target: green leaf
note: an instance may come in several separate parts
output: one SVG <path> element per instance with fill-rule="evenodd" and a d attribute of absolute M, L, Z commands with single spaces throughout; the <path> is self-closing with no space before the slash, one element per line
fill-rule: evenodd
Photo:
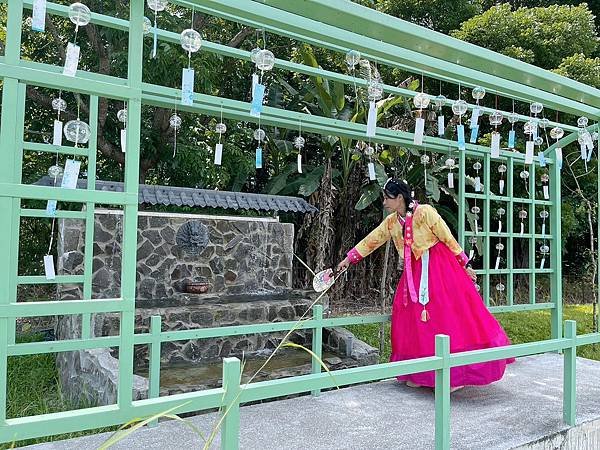
<path fill-rule="evenodd" d="M 355 210 L 363 210 L 372 204 L 376 200 L 380 197 L 381 193 L 381 189 L 377 183 L 370 183 L 364 188 L 363 188 L 361 196 L 355 206 Z"/>
<path fill-rule="evenodd" d="M 333 101 L 333 105 L 334 105 L 338 112 L 342 112 L 345 105 L 345 101 L 344 84 L 339 82 L 333 82 L 332 80 L 331 85 L 332 85 L 331 96 Z"/>

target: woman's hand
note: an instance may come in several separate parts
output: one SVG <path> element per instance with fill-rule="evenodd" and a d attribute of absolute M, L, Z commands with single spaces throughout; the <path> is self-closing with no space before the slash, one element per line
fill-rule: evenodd
<path fill-rule="evenodd" d="M 344 271 L 349 267 L 350 263 L 350 261 L 348 257 L 345 258 L 339 263 L 336 268 L 336 274 L 338 274 Z"/>
<path fill-rule="evenodd" d="M 467 273 L 473 282 L 476 282 L 477 278 L 476 272 L 470 267 L 465 267 L 465 269 Z"/>

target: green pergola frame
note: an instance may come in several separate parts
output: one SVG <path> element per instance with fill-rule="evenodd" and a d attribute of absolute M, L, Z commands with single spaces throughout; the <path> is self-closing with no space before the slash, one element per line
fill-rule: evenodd
<path fill-rule="evenodd" d="M 159 398 L 161 342 L 300 329 L 313 329 L 313 351 L 320 357 L 322 328 L 357 323 L 380 323 L 390 320 L 387 315 L 323 319 L 321 305 L 315 305 L 312 319 L 301 323 L 288 322 L 166 332 L 161 332 L 161 317 L 152 317 L 150 334 L 134 334 L 139 159 L 142 104 L 168 108 L 179 103 L 180 90 L 142 82 L 144 0 L 131 0 L 129 21 L 92 13 L 93 24 L 129 32 L 128 79 L 80 71 L 75 79 L 62 75 L 62 68 L 20 59 L 23 11 L 32 7 L 32 0 L 9 0 L 5 56 L 0 57 L 0 76 L 3 80 L 0 140 L 0 222 L 2 250 L 0 257 L 0 443 L 124 423 L 134 417 L 149 416 L 177 406 L 177 413 L 224 407 L 221 435 L 222 448 L 234 449 L 238 447 L 239 403 L 310 391 L 317 396 L 320 390 L 334 386 L 329 374 L 322 374 L 314 357 L 312 375 L 240 386 L 240 364 L 234 357 L 225 359 L 222 388 Z M 481 200 L 484 210 L 483 231 L 478 234 L 484 243 L 483 296 L 487 303 L 492 275 L 507 276 L 507 305 L 489 308 L 493 311 L 552 310 L 552 340 L 450 355 L 448 336 L 437 336 L 435 357 L 333 372 L 338 386 L 429 370 L 436 370 L 436 449 L 450 448 L 449 414 L 449 367 L 503 358 L 564 349 L 565 363 L 564 419 L 568 424 L 575 424 L 575 347 L 600 341 L 599 334 L 576 336 L 574 321 L 566 324 L 566 338 L 562 337 L 562 310 L 560 208 L 560 172 L 553 160 L 553 150 L 577 139 L 577 126 L 560 125 L 570 133 L 546 151 L 551 187 L 550 200 L 536 200 L 534 185 L 538 159 L 530 166 L 529 199 L 513 198 L 513 170 L 525 161 L 522 154 L 502 150 L 499 160 L 491 158 L 489 148 L 469 143 L 459 155 L 459 234 L 462 245 L 468 234 L 465 208 L 469 199 Z M 524 102 L 541 102 L 547 107 L 575 115 L 585 115 L 597 122 L 600 91 L 588 86 L 507 57 L 391 17 L 344 0 L 177 0 L 172 3 L 335 51 L 359 50 L 369 60 L 465 86 L 483 85 L 488 91 Z M 119 346 L 118 404 L 23 418 L 6 418 L 7 362 L 11 356 Z M 51 283 L 43 276 L 18 275 L 20 217 L 47 218 L 44 210 L 22 209 L 21 199 L 52 199 L 86 204 L 85 212 L 59 211 L 56 217 L 86 220 L 84 275 L 55 277 L 54 284 L 83 284 L 84 300 L 58 302 L 53 300 L 23 303 L 17 302 L 18 285 Z M 24 141 L 26 85 L 73 91 L 89 96 L 91 137 L 87 148 L 60 147 Z M 120 205 L 124 211 L 122 290 L 120 298 L 91 300 L 92 254 L 95 204 Z M 126 101 L 128 110 L 124 193 L 95 191 L 98 97 Z M 88 189 L 72 190 L 21 184 L 22 160 L 25 151 L 73 154 L 88 159 Z M 529 211 L 528 238 L 530 259 L 528 269 L 515 269 L 512 264 L 512 243 L 508 247 L 508 267 L 494 272 L 488 258 L 491 241 L 499 236 L 490 229 L 491 202 L 506 202 L 509 220 L 507 230 L 501 236 L 511 242 L 514 237 L 512 212 L 516 203 L 526 204 Z M 74 314 L 83 316 L 80 340 L 15 344 L 15 318 Z M 366 125 L 265 107 L 260 124 L 296 129 L 299 119 L 305 131 L 364 140 Z M 177 106 L 184 111 L 252 122 L 249 103 L 197 93 L 192 106 Z M 132 401 L 133 347 L 141 344 L 150 345 L 150 387 L 148 400 Z M 540 271 L 535 268 L 535 227 L 536 205 L 550 209 L 550 267 Z M 514 274 L 526 274 L 534 287 L 537 272 L 551 277 L 551 298 L 538 304 L 533 287 L 527 304 L 513 304 Z M 91 314 L 117 311 L 122 317 L 119 337 L 92 337 L 90 330 Z M 365 85 L 365 81 L 345 75 L 278 59 L 275 67 L 350 84 Z M 485 192 L 481 194 L 465 192 L 466 159 L 477 158 L 483 162 Z M 488 181 L 492 165 L 505 160 L 508 167 L 507 196 L 492 195 Z M 374 143 L 414 147 L 412 133 L 378 128 Z M 249 61 L 250 52 L 204 41 L 202 50 Z M 440 153 L 457 152 L 455 141 L 427 136 L 427 150 Z M 383 90 L 394 95 L 415 96 L 414 91 L 386 85 Z M 48 13 L 66 17 L 69 8 L 48 2 Z M 179 43 L 179 34 L 158 29 L 160 40 Z"/>

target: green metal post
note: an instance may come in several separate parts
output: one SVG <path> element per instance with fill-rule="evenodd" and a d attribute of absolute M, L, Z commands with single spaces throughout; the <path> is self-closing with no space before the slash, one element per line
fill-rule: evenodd
<path fill-rule="evenodd" d="M 311 373 L 315 374 L 321 372 L 321 365 L 319 360 L 322 360 L 322 332 L 323 306 L 318 304 L 313 306 L 313 321 L 317 323 L 313 329 L 312 344 L 312 351 L 316 357 L 312 356 L 312 362 Z M 320 388 L 311 392 L 313 396 L 319 396 L 320 392 Z"/>
<path fill-rule="evenodd" d="M 86 202 L 85 221 L 84 269 L 83 300 L 92 300 L 92 280 L 93 258 L 94 228 L 95 230 L 95 206 L 94 202 Z M 96 160 L 98 124 L 98 97 L 95 95 L 90 96 L 89 123 L 91 132 L 88 147 L 87 184 L 87 189 L 91 191 L 95 190 L 96 172 Z M 91 314 L 87 313 L 82 315 L 82 324 L 81 337 L 86 339 L 91 337 Z"/>
<path fill-rule="evenodd" d="M 18 183 L 20 176 L 15 173 L 15 169 L 19 164 L 15 150 L 17 143 L 17 133 L 24 131 L 17 129 L 17 113 L 19 109 L 18 94 L 18 80 L 14 78 L 3 78 L 2 109 L 0 128 L 0 183 Z M 8 344 L 14 341 L 15 318 L 0 317 L 0 427 L 6 424 Z M 14 0 L 8 5 L 5 50 L 5 61 L 10 64 L 19 65 L 20 56 L 22 11 L 23 7 L 22 0 Z M 17 299 L 14 295 L 17 273 L 17 263 L 10 251 L 2 251 L 0 255 L 0 305 L 7 305 Z M 14 209 L 18 204 L 19 200 L 8 197 L 0 197 L 0 229 L 4 231 L 0 237 L 1 248 L 10 250 L 12 241 L 18 232 L 15 228 L 14 217 Z"/>
<path fill-rule="evenodd" d="M 223 400 L 223 404 L 222 415 L 224 415 L 221 432 L 221 450 L 237 450 L 239 446 L 240 412 L 239 396 L 241 375 L 240 360 L 236 358 L 223 358 L 223 386 L 225 393 Z"/>
<path fill-rule="evenodd" d="M 491 207 L 490 194 L 491 196 L 491 179 L 490 175 L 491 171 L 491 163 L 490 152 L 485 152 L 483 168 L 484 172 L 483 187 L 485 196 L 482 204 L 483 220 L 481 223 L 483 232 L 484 250 L 483 267 L 485 271 L 483 279 L 483 299 L 487 307 L 490 303 L 490 270 L 491 258 L 493 258 L 492 252 L 489 250 L 492 248 L 491 243 L 490 217 Z"/>
<path fill-rule="evenodd" d="M 565 338 L 570 339 L 570 346 L 564 349 L 563 400 L 563 419 L 567 424 L 572 426 L 576 425 L 576 351 L 577 347 L 576 340 L 576 321 L 568 320 L 565 323 Z"/>
<path fill-rule="evenodd" d="M 152 338 L 151 342 L 149 345 L 149 383 L 148 398 L 158 398 L 160 395 L 160 379 L 161 357 L 161 342 L 160 338 L 161 328 L 161 315 L 151 316 L 150 331 Z M 147 424 L 150 427 L 155 427 L 158 423 L 158 419 Z"/>
<path fill-rule="evenodd" d="M 554 307 L 551 311 L 551 338 L 556 339 L 561 338 L 562 332 L 562 249 L 561 226 L 561 174 L 557 163 L 550 165 L 550 195 L 552 203 L 550 207 L 550 214 L 551 232 L 553 238 L 550 243 L 551 260 L 550 265 L 553 270 L 551 277 L 551 302 L 554 303 Z"/>
<path fill-rule="evenodd" d="M 507 304 L 511 306 L 514 304 L 514 276 L 513 272 L 514 266 L 514 241 L 513 237 L 514 227 L 514 191 L 513 187 L 514 173 L 514 157 L 509 157 L 507 162 L 506 181 L 506 192 L 508 199 L 506 210 L 506 227 L 507 239 L 506 243 L 507 251 L 506 255 L 507 259 L 507 267 L 508 271 L 507 278 Z"/>
<path fill-rule="evenodd" d="M 123 300 L 127 305 L 121 316 L 120 330 L 118 403 L 120 408 L 125 409 L 131 408 L 133 375 L 133 352 L 137 261 L 136 257 L 138 224 L 137 220 L 138 202 L 124 205 L 123 236 L 123 250 L 121 274 Z M 135 0 L 130 2 L 130 22 L 128 64 L 128 84 L 133 94 L 128 103 L 127 138 L 125 168 L 125 184 L 124 191 L 137 197 L 139 188 L 139 170 L 140 148 L 141 116 L 142 51 L 144 6 L 143 0 Z"/>
<path fill-rule="evenodd" d="M 458 210 L 458 241 L 461 247 L 465 250 L 465 244 L 467 240 L 465 238 L 465 232 L 467 231 L 466 214 L 465 184 L 466 168 L 466 159 L 465 152 L 459 150 L 458 159 L 458 195 L 459 201 Z"/>
<path fill-rule="evenodd" d="M 528 226 L 528 232 L 531 236 L 528 240 L 529 244 L 529 268 L 530 272 L 529 277 L 529 304 L 535 304 L 536 300 L 536 250 L 537 248 L 535 234 L 536 217 L 535 186 L 536 175 L 535 177 L 536 167 L 534 162 L 527 169 L 529 172 L 528 187 L 531 203 L 529 207 Z"/>
<path fill-rule="evenodd" d="M 446 335 L 436 335 L 435 340 L 435 356 L 439 357 L 443 359 L 443 364 L 442 368 L 435 371 L 435 446 L 436 450 L 450 450 L 450 369 L 449 365 L 450 347 L 450 338 Z"/>

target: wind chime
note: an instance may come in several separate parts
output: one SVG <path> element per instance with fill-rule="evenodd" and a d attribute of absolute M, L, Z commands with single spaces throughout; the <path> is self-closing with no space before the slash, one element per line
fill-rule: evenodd
<path fill-rule="evenodd" d="M 202 41 L 200 33 L 193 29 L 194 21 L 194 10 L 192 10 L 191 27 L 181 32 L 180 37 L 180 44 L 184 51 L 186 51 L 188 55 L 188 67 L 182 69 L 182 84 L 181 103 L 188 106 L 193 105 L 195 72 L 193 68 L 191 68 L 191 55 L 199 50 L 202 45 Z"/>
<path fill-rule="evenodd" d="M 76 74 L 80 56 L 80 48 L 76 43 L 77 36 L 79 27 L 87 25 L 91 19 L 91 11 L 86 5 L 77 2 L 70 5 L 68 14 L 71 22 L 75 24 L 75 34 L 73 42 L 69 42 L 67 45 L 65 61 L 63 71 L 63 75 L 74 77 Z"/>
<path fill-rule="evenodd" d="M 302 124 L 300 119 L 299 121 L 299 135 L 294 139 L 293 143 L 294 147 L 298 150 L 297 161 L 297 172 L 301 174 L 302 172 L 302 151 L 305 145 L 305 139 L 302 135 Z"/>
<path fill-rule="evenodd" d="M 479 128 L 478 120 L 481 113 L 481 110 L 479 102 L 486 96 L 486 90 L 482 87 L 478 86 L 472 89 L 472 96 L 476 102 L 476 106 L 473 108 L 471 117 L 470 126 L 471 132 L 470 139 L 470 143 L 477 143 Z"/>
<path fill-rule="evenodd" d="M 157 19 L 158 13 L 164 11 L 169 3 L 164 0 L 147 0 L 147 5 L 154 13 L 153 41 L 152 56 L 153 60 L 157 55 L 157 40 L 158 42 L 157 33 Z"/>
<path fill-rule="evenodd" d="M 126 127 L 127 119 L 128 119 L 126 106 L 124 103 L 124 108 L 119 110 L 117 113 L 117 118 L 119 122 L 123 124 L 123 129 L 120 130 L 120 142 L 121 150 L 124 154 L 126 151 L 126 133 L 127 135 Z"/>
<path fill-rule="evenodd" d="M 223 144 L 222 143 L 222 135 L 226 133 L 227 127 L 225 123 L 223 123 L 223 109 L 221 104 L 220 122 L 215 125 L 215 131 L 218 135 L 218 142 L 215 146 L 214 159 L 214 165 L 221 165 L 222 161 Z"/>

